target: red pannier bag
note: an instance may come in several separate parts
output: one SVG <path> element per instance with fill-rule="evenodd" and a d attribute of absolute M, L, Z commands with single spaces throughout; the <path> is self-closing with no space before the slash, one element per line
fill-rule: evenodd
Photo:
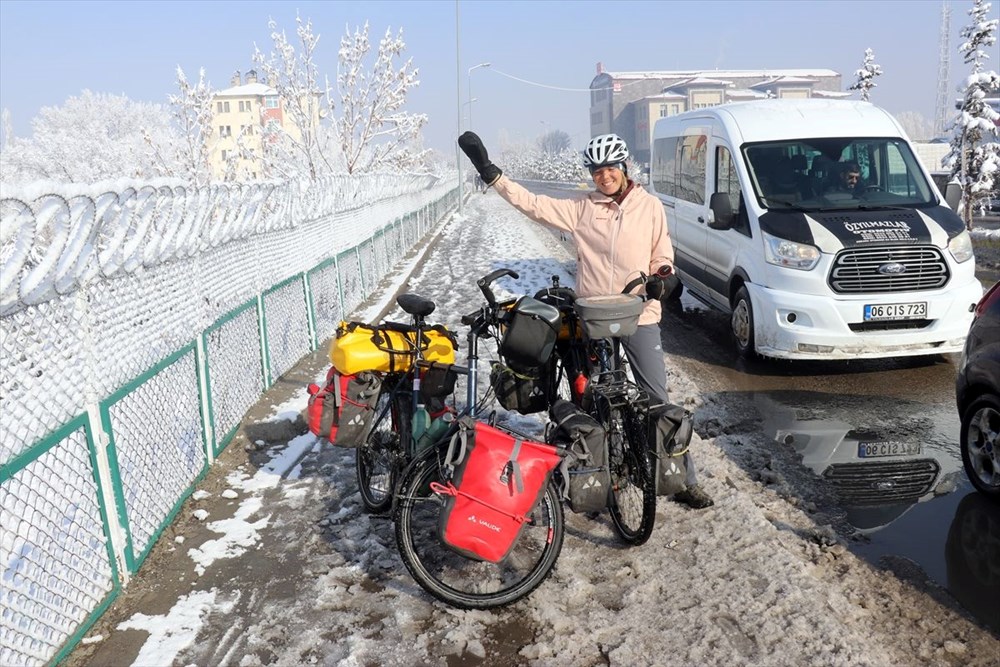
<path fill-rule="evenodd" d="M 340 412 L 344 403 L 344 398 L 347 394 L 347 388 L 352 376 L 338 374 L 332 366 L 328 371 L 325 384 L 322 388 L 318 384 L 312 383 L 306 388 L 309 395 L 307 410 L 307 419 L 309 430 L 315 435 L 322 438 L 333 439 L 336 435 Z"/>
<path fill-rule="evenodd" d="M 519 438 L 507 432 L 465 416 L 449 447 L 445 465 L 454 465 L 454 474 L 445 484 L 431 483 L 431 490 L 446 497 L 439 525 L 439 533 L 443 542 L 458 553 L 471 558 L 497 563 L 508 555 L 524 527 L 526 519 L 541 497 L 553 471 L 561 461 L 558 449 L 553 446 Z"/>

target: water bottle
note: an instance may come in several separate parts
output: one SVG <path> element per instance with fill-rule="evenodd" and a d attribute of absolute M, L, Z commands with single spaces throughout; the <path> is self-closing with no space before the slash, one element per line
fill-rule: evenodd
<path fill-rule="evenodd" d="M 455 417 L 453 412 L 448 411 L 432 420 L 422 435 L 417 441 L 417 452 L 419 453 L 436 442 L 443 436 L 454 421 Z"/>

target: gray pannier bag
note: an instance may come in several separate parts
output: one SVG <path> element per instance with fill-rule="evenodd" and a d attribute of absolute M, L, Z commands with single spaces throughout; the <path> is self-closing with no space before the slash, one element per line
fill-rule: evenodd
<path fill-rule="evenodd" d="M 670 403 L 652 407 L 649 412 L 649 428 L 648 445 L 655 458 L 656 495 L 673 495 L 685 489 L 686 469 L 683 456 L 688 450 L 692 434 L 691 413 L 682 407 Z"/>
<path fill-rule="evenodd" d="M 608 504 L 611 479 L 608 463 L 608 444 L 605 430 L 597 421 L 574 404 L 564 399 L 557 399 L 550 408 L 550 421 L 546 441 L 563 449 L 565 453 L 560 469 L 563 482 L 563 495 L 572 511 L 577 513 L 596 512 L 604 510 Z"/>
<path fill-rule="evenodd" d="M 342 447 L 359 447 L 366 439 L 372 424 L 381 385 L 381 379 L 376 373 L 363 370 L 349 380 L 338 422 L 333 444 Z"/>

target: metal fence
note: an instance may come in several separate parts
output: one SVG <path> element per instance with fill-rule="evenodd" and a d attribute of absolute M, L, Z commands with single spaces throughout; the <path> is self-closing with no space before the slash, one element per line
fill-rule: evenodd
<path fill-rule="evenodd" d="M 383 275 L 458 204 L 457 184 L 430 177 L 374 176 L 330 179 L 316 183 L 188 188 L 174 184 L 123 187 L 115 191 L 5 192 L 0 207 L 0 402 L 0 665 L 43 665 L 67 654 L 135 573 L 203 475 L 236 433 L 241 419 L 267 387 L 330 336 L 337 322 L 361 304 Z"/>

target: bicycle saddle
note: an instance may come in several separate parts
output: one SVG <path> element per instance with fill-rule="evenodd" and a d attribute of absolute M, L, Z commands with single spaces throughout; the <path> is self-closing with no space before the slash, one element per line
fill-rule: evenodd
<path fill-rule="evenodd" d="M 407 313 L 416 317 L 424 317 L 428 316 L 434 312 L 436 305 L 433 301 L 417 295 L 408 293 L 397 296 L 396 303 Z"/>

